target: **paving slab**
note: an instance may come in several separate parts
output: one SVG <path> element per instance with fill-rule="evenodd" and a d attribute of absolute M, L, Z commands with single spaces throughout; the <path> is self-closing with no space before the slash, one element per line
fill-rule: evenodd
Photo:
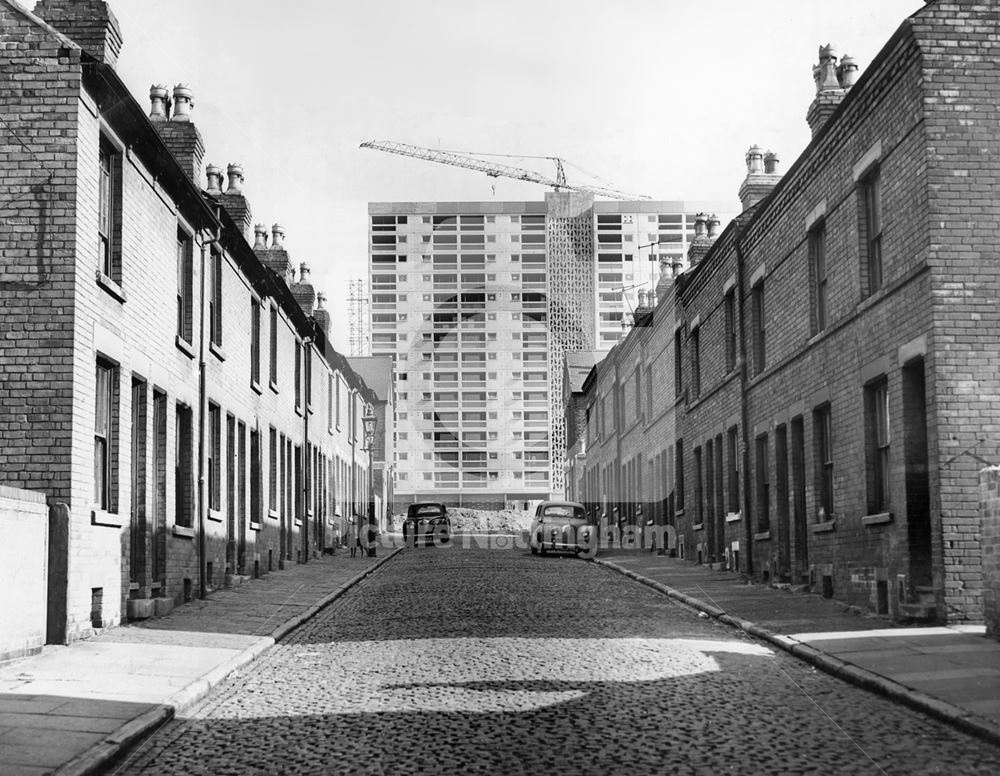
<path fill-rule="evenodd" d="M 680 559 L 654 555 L 645 550 L 616 550 L 602 552 L 596 562 L 635 578 L 796 655 L 829 672 L 952 723 L 987 740 L 1000 744 L 1000 642 L 985 637 L 985 627 L 966 623 L 958 627 L 915 627 L 893 622 L 884 617 L 859 614 L 834 601 L 814 595 L 745 582 L 729 572 L 721 572 Z"/>
<path fill-rule="evenodd" d="M 39 654 L 0 664 L 0 772 L 5 776 L 35 776 L 46 773 L 73 776 L 100 772 L 142 737 L 204 696 L 208 691 L 236 669 L 257 657 L 293 628 L 390 559 L 396 551 L 385 550 L 377 557 L 324 556 L 181 606 L 162 617 L 107 630 L 94 637 L 65 646 L 46 646 Z"/>

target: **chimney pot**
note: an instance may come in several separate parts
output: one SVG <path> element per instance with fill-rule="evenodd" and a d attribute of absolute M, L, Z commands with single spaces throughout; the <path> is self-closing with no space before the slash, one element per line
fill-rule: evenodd
<path fill-rule="evenodd" d="M 646 298 L 647 294 L 645 289 L 639 289 L 637 294 L 638 300 L 638 307 L 642 308 L 646 307 Z"/>
<path fill-rule="evenodd" d="M 708 219 L 708 237 L 712 239 L 717 238 L 721 222 L 718 216 L 713 213 Z"/>
<path fill-rule="evenodd" d="M 843 89 L 849 89 L 855 84 L 858 76 L 858 66 L 855 59 L 845 54 L 841 61 L 839 72 L 840 83 Z"/>
<path fill-rule="evenodd" d="M 172 121 L 191 121 L 191 110 L 193 107 L 193 94 L 190 88 L 182 83 L 178 83 L 173 90 L 173 96 L 174 100 Z"/>
<path fill-rule="evenodd" d="M 266 250 L 267 248 L 268 232 L 266 226 L 262 224 L 255 224 L 254 229 L 255 237 L 254 250 Z"/>
<path fill-rule="evenodd" d="M 150 121 L 163 121 L 168 119 L 167 113 L 169 97 L 169 93 L 165 85 L 159 84 L 155 84 L 150 87 L 150 92 L 151 110 L 149 115 Z"/>
<path fill-rule="evenodd" d="M 778 154 L 769 150 L 764 156 L 764 171 L 766 174 L 773 175 L 780 174 L 779 168 L 780 158 Z"/>
<path fill-rule="evenodd" d="M 284 232 L 283 228 L 280 224 L 276 223 L 272 225 L 272 248 L 276 249 L 285 247 L 283 244 Z"/>
<path fill-rule="evenodd" d="M 695 215 L 695 237 L 697 238 L 706 236 L 707 224 L 707 217 L 705 213 L 701 212 Z"/>
<path fill-rule="evenodd" d="M 749 148 L 746 154 L 746 161 L 748 174 L 755 174 L 763 172 L 763 152 L 761 148 L 755 144 Z"/>
<path fill-rule="evenodd" d="M 321 310 L 324 309 L 324 304 L 326 300 L 326 296 L 324 292 L 317 292 L 317 310 Z"/>
<path fill-rule="evenodd" d="M 205 169 L 207 181 L 207 193 L 216 196 L 222 194 L 221 184 L 222 182 L 222 172 L 220 168 L 214 165 L 208 164 Z"/>
<path fill-rule="evenodd" d="M 227 168 L 228 184 L 226 194 L 241 194 L 244 181 L 243 167 L 239 164 L 235 163 L 230 163 Z"/>
<path fill-rule="evenodd" d="M 813 74 L 816 85 L 817 94 L 825 91 L 841 89 L 837 73 L 838 52 L 832 44 L 828 44 L 819 48 L 819 64 L 813 67 Z"/>
<path fill-rule="evenodd" d="M 304 284 L 308 280 L 310 272 L 310 268 L 306 262 L 301 262 L 300 265 L 299 275 L 300 279 L 299 282 Z"/>

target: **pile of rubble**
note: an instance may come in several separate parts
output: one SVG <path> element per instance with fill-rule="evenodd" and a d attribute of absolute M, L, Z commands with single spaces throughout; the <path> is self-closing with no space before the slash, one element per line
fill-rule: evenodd
<path fill-rule="evenodd" d="M 519 510 L 486 510 L 448 506 L 448 512 L 453 530 L 476 533 L 483 532 L 513 533 L 530 530 L 532 518 L 532 512 Z M 394 522 L 395 526 L 401 526 L 405 515 L 394 515 Z"/>

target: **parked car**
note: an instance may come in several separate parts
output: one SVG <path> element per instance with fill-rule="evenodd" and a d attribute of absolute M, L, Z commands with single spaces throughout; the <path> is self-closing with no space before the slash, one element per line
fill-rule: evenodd
<path fill-rule="evenodd" d="M 589 519 L 584 505 L 576 502 L 552 501 L 544 501 L 537 507 L 530 532 L 529 545 L 532 554 L 545 554 L 550 551 L 570 552 L 591 558 L 595 556 L 597 551 L 597 528 Z"/>
<path fill-rule="evenodd" d="M 429 544 L 434 543 L 447 544 L 451 537 L 451 523 L 444 504 L 437 502 L 421 502 L 408 505 L 406 518 L 403 523 L 403 534 L 404 542 L 415 545 L 420 543 Z"/>

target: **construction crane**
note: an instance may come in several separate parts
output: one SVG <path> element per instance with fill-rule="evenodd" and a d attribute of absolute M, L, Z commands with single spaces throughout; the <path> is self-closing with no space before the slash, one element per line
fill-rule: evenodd
<path fill-rule="evenodd" d="M 607 188 L 569 184 L 566 178 L 563 159 L 555 156 L 521 157 L 515 158 L 543 158 L 554 162 L 556 167 L 556 175 L 554 179 L 534 171 L 509 165 L 491 162 L 471 156 L 453 152 L 428 148 L 390 141 L 370 141 L 362 143 L 361 147 L 483 172 L 490 177 L 504 177 L 551 186 L 557 191 L 563 189 L 588 192 L 598 196 L 621 200 L 652 199 L 646 195 L 634 195 Z M 483 154 L 494 156 L 508 156 L 499 154 Z"/>

